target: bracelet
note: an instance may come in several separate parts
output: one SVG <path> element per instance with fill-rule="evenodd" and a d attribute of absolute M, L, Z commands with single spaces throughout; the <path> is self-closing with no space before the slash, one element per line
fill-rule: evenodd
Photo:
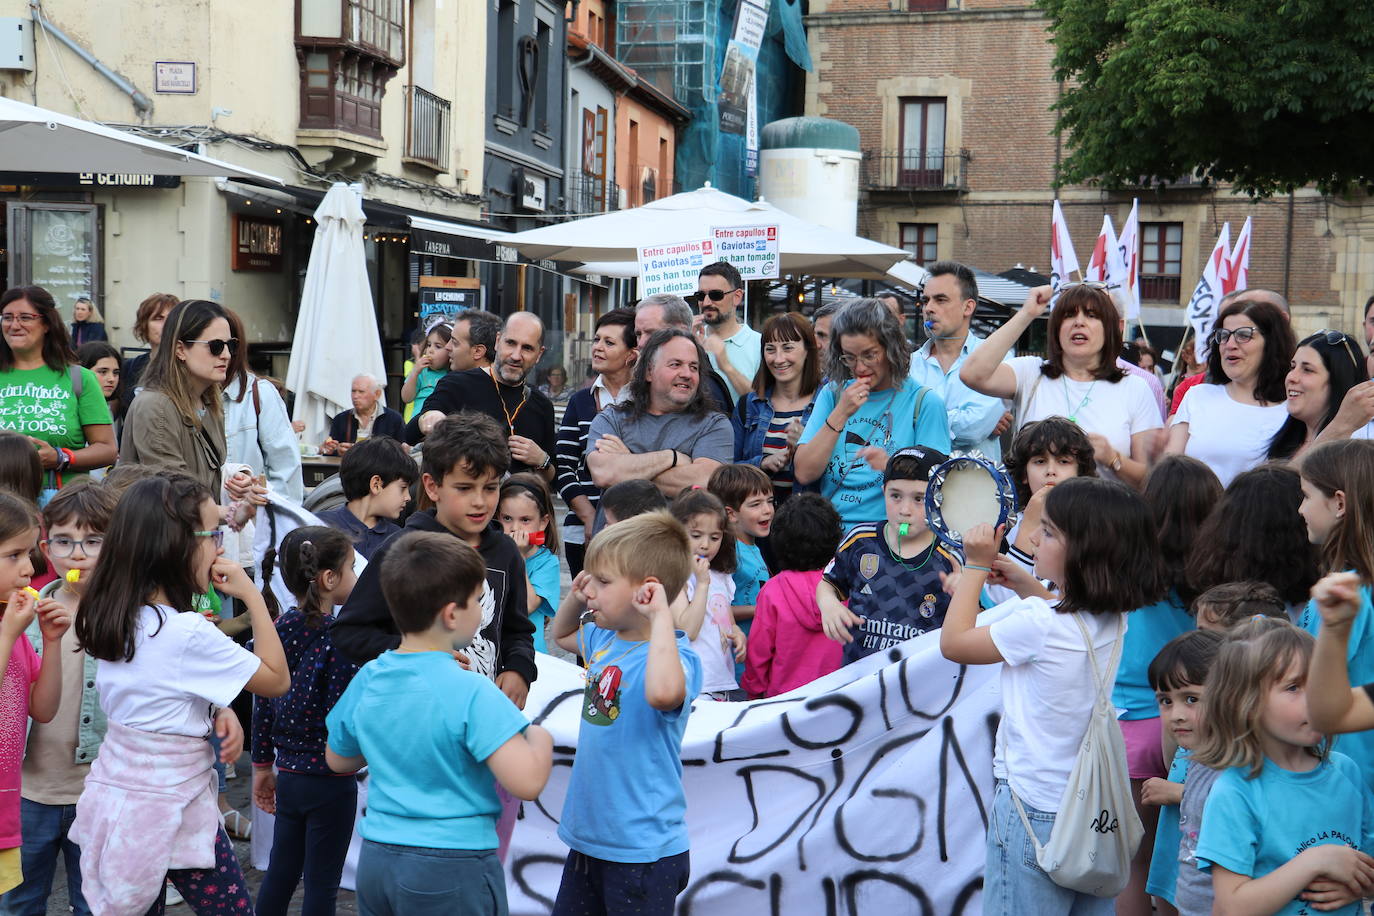
<path fill-rule="evenodd" d="M 842 434 L 842 429 L 838 429 L 831 425 L 827 417 L 824 421 L 824 425 L 832 431 L 838 434 Z"/>
<path fill-rule="evenodd" d="M 61 447 L 57 449 L 58 455 L 58 462 L 56 470 L 60 472 L 66 471 L 73 463 L 75 459 L 74 453 L 70 448 Z"/>
<path fill-rule="evenodd" d="M 965 569 L 982 571 L 991 574 L 992 570 L 990 567 L 973 564 L 966 564 L 962 567 Z"/>
<path fill-rule="evenodd" d="M 679 454 L 676 449 L 671 449 L 672 459 L 673 459 L 669 469 L 674 468 L 678 465 L 679 461 Z"/>
<path fill-rule="evenodd" d="M 546 452 L 546 456 L 544 460 L 535 470 L 542 470 L 547 468 L 551 464 L 552 458 L 550 454 Z"/>

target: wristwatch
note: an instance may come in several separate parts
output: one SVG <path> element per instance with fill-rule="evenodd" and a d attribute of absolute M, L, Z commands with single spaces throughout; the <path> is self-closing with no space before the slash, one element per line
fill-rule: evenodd
<path fill-rule="evenodd" d="M 535 470 L 542 470 L 547 468 L 551 463 L 551 455 L 546 452 L 546 456 L 544 460 Z"/>
<path fill-rule="evenodd" d="M 71 450 L 66 448 L 57 448 L 57 463 L 56 470 L 59 472 L 65 471 L 71 463 L 73 459 L 73 454 Z"/>

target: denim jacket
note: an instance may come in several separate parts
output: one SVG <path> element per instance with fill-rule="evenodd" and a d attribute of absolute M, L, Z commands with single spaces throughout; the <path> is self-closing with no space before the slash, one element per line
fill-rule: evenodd
<path fill-rule="evenodd" d="M 95 758 L 106 733 L 107 725 L 106 717 L 100 705 L 96 682 L 97 659 L 83 652 L 83 678 L 77 739 L 74 757 L 74 765 L 89 765 Z M 43 644 L 39 621 L 35 619 L 24 632 L 41 658 Z M 44 598 L 51 597 L 62 584 L 60 579 L 45 587 L 40 594 Z M 31 718 L 26 727 L 26 734 L 32 723 Z"/>
<path fill-rule="evenodd" d="M 774 415 L 770 389 L 768 397 L 760 397 L 752 391 L 742 395 L 731 415 L 735 438 L 735 463 L 744 463 L 759 466 L 762 460 L 764 439 Z M 804 426 L 809 420 L 815 403 L 813 398 L 800 416 Z M 800 492 L 815 490 L 814 486 L 795 484 L 795 491 Z"/>

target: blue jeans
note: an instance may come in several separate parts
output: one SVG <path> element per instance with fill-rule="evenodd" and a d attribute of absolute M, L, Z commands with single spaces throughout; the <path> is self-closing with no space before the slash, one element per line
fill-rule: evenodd
<path fill-rule="evenodd" d="M 356 882 L 359 913 L 363 916 L 508 916 L 505 876 L 495 850 L 438 849 L 385 844 L 364 840 L 361 849 Z"/>
<path fill-rule="evenodd" d="M 46 805 L 21 798 L 21 827 L 23 839 L 21 858 L 24 880 L 22 884 L 0 897 L 0 913 L 4 916 L 45 916 L 59 852 L 64 857 L 69 897 L 75 916 L 90 916 L 91 912 L 81 892 L 80 849 L 66 837 L 76 813 L 76 805 Z"/>
<path fill-rule="evenodd" d="M 303 875 L 305 887 L 301 916 L 332 916 L 345 859 L 352 834 L 357 802 L 357 780 L 350 776 L 318 775 L 280 771 L 277 776 L 275 824 L 269 867 L 260 889 L 256 909 L 259 916 L 285 916 L 298 883 Z"/>
<path fill-rule="evenodd" d="M 552 916 L 671 916 L 675 911 L 675 900 L 688 885 L 690 874 L 690 851 L 646 863 L 621 863 L 598 859 L 571 849 L 565 863 Z"/>
<path fill-rule="evenodd" d="M 1012 801 L 1011 792 L 1006 782 L 1000 779 L 996 783 L 986 842 L 986 862 L 982 900 L 984 916 L 1020 916 L 1033 913 L 1037 916 L 1111 916 L 1115 909 L 1113 900 L 1079 893 L 1056 885 L 1037 863 L 1035 846 L 1028 835 Z M 1049 840 L 1056 815 L 1033 808 L 1022 799 L 1022 805 L 1036 835 L 1042 845 Z"/>

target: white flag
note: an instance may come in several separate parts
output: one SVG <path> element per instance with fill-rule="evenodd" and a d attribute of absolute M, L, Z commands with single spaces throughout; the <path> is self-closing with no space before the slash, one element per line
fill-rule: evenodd
<path fill-rule="evenodd" d="M 1246 289 L 1248 282 L 1248 268 L 1250 256 L 1252 225 L 1252 218 L 1248 216 L 1227 259 L 1227 273 L 1223 283 L 1224 293 Z"/>
<path fill-rule="evenodd" d="M 1138 213 L 1138 200 L 1133 200 L 1132 209 L 1118 240 L 1118 249 L 1123 264 L 1124 274 L 1120 299 L 1125 302 L 1125 319 L 1138 321 L 1140 313 L 1140 251 Z"/>
<path fill-rule="evenodd" d="M 1084 278 L 1089 282 L 1101 282 L 1112 283 L 1111 266 L 1113 261 L 1119 261 L 1115 231 L 1109 215 L 1104 214 L 1103 224 L 1092 253 Z"/>
<path fill-rule="evenodd" d="M 1081 270 L 1059 201 L 1053 202 L 1051 250 L 1051 286 L 1057 290 L 1063 283 L 1068 281 L 1072 273 Z"/>
<path fill-rule="evenodd" d="M 1229 255 L 1229 223 L 1225 223 L 1213 249 L 1206 262 L 1201 276 L 1189 302 L 1188 315 L 1194 331 L 1195 339 L 1194 345 L 1196 357 L 1199 362 L 1206 361 L 1209 352 L 1210 336 L 1215 322 L 1218 302 L 1223 295 L 1222 286 L 1226 273 L 1226 262 Z"/>

